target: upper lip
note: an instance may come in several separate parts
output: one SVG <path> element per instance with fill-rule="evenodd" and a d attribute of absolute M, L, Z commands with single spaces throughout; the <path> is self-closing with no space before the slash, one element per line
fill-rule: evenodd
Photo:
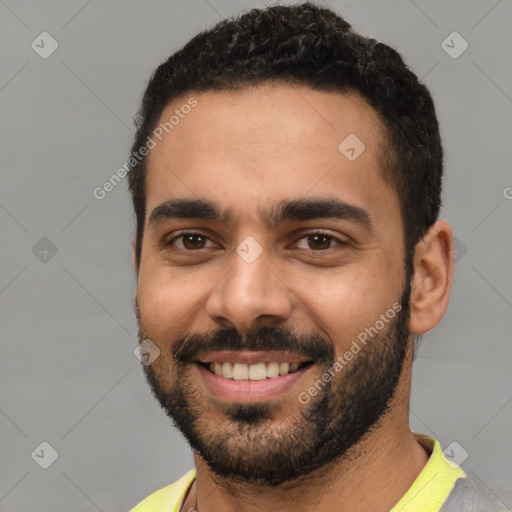
<path fill-rule="evenodd" d="M 222 363 L 226 362 L 235 363 L 255 364 L 260 362 L 299 363 L 307 362 L 312 360 L 292 352 L 275 350 L 271 351 L 237 351 L 225 350 L 221 351 L 205 352 L 201 353 L 197 359 L 198 362 L 205 363 L 215 362 Z"/>

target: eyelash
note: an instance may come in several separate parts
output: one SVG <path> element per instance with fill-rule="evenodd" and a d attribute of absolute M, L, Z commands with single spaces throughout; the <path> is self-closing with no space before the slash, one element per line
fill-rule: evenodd
<path fill-rule="evenodd" d="M 337 243 L 335 246 L 329 247 L 326 249 L 321 249 L 317 250 L 311 249 L 305 249 L 312 252 L 317 253 L 325 252 L 336 247 L 343 247 L 349 244 L 331 234 L 320 230 L 318 231 L 313 231 L 309 232 L 298 238 L 296 242 L 307 238 L 311 236 L 319 235 L 324 236 Z M 198 235 L 206 239 L 211 241 L 211 238 L 199 232 L 193 231 L 183 231 L 178 235 L 169 240 L 166 245 L 173 248 L 173 242 L 186 236 L 194 235 Z M 197 252 L 204 248 L 193 250 L 178 248 L 174 247 L 178 251 L 190 253 Z"/>

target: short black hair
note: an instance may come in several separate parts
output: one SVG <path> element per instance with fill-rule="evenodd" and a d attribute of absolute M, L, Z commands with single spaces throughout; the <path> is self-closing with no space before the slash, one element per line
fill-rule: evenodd
<path fill-rule="evenodd" d="M 137 129 L 132 149 L 132 155 L 142 147 L 157 125 L 164 109 L 173 99 L 190 92 L 217 91 L 233 91 L 267 82 L 281 82 L 308 86 L 319 91 L 359 94 L 378 113 L 387 143 L 383 158 L 382 176 L 396 189 L 400 203 L 404 229 L 407 275 L 412 276 L 412 261 L 416 244 L 438 218 L 441 202 L 443 154 L 435 108 L 429 91 L 408 67 L 397 52 L 387 45 L 359 34 L 352 29 L 350 24 L 333 11 L 309 2 L 290 6 L 277 5 L 263 9 L 253 9 L 243 15 L 225 20 L 193 37 L 183 48 L 172 55 L 155 70 L 146 89 L 138 115 Z M 146 158 L 138 160 L 132 158 L 128 177 L 136 218 L 136 262 L 139 267 L 146 210 L 145 190 Z"/>

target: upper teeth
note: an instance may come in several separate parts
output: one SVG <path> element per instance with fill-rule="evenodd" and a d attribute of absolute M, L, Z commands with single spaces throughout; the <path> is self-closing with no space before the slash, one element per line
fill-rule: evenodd
<path fill-rule="evenodd" d="M 237 363 L 223 362 L 225 363 L 212 362 L 210 365 L 210 370 L 219 376 L 235 380 L 263 380 L 267 378 L 272 378 L 281 375 L 285 375 L 298 369 L 300 363 L 283 363 L 275 362 L 265 363 L 263 362 L 250 365 L 243 363 Z"/>

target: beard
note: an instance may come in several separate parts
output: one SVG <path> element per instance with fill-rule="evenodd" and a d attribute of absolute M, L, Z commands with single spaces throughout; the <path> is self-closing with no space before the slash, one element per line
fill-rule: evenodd
<path fill-rule="evenodd" d="M 191 334 L 174 342 L 169 352 L 163 352 L 151 365 L 143 366 L 146 379 L 154 396 L 193 449 L 217 476 L 232 482 L 271 486 L 284 485 L 288 488 L 299 486 L 304 479 L 313 477 L 316 470 L 356 455 L 353 447 L 366 435 L 378 427 L 379 422 L 388 410 L 396 389 L 408 353 L 410 284 L 406 284 L 399 302 L 401 309 L 391 321 L 365 344 L 343 368 L 338 372 L 306 403 L 289 397 L 254 403 L 227 403 L 205 395 L 199 388 L 190 366 L 199 352 L 205 350 L 289 350 L 316 362 L 308 370 L 309 375 L 316 371 L 319 380 L 336 362 L 334 345 L 315 332 L 297 336 L 284 327 L 266 327 L 242 336 L 236 329 L 223 329 L 207 334 Z M 140 341 L 149 338 L 136 304 Z"/>

